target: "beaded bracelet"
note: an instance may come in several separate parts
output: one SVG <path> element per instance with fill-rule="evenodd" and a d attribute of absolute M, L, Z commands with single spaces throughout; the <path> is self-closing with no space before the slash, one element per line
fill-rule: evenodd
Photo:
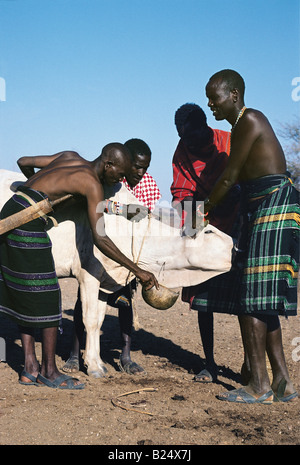
<path fill-rule="evenodd" d="M 197 209 L 196 210 L 197 215 L 201 217 L 206 217 L 208 214 L 208 212 L 204 214 L 205 213 L 202 213 L 201 209 L 201 205 L 198 205 Z"/>
<path fill-rule="evenodd" d="M 104 212 L 110 214 L 123 215 L 123 204 L 119 202 L 109 201 L 111 200 L 106 200 L 106 204 L 104 210 Z"/>

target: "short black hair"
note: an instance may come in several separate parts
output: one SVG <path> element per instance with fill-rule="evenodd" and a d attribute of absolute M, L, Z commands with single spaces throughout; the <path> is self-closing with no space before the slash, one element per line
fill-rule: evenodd
<path fill-rule="evenodd" d="M 175 113 L 175 125 L 179 133 L 182 127 L 188 120 L 194 123 L 197 123 L 201 125 L 206 125 L 207 121 L 206 115 L 200 106 L 194 103 L 186 103 L 179 107 Z"/>
<path fill-rule="evenodd" d="M 131 153 L 130 152 L 128 148 L 123 144 L 116 142 L 112 142 L 114 143 L 109 143 L 102 148 L 102 151 L 100 157 L 101 157 L 105 160 L 112 161 L 121 156 L 122 158 L 127 160 L 130 162 Z"/>
<path fill-rule="evenodd" d="M 231 91 L 235 89 L 238 89 L 242 97 L 244 97 L 245 89 L 245 84 L 244 80 L 241 75 L 237 72 L 233 70 L 229 69 L 224 69 L 214 74 L 209 80 L 210 81 L 219 79 L 223 81 L 226 85 L 229 91 Z"/>
<path fill-rule="evenodd" d="M 132 157 L 132 158 L 136 155 L 145 155 L 151 158 L 151 151 L 148 145 L 142 140 L 137 138 L 133 138 L 128 140 L 124 143 L 124 144 L 130 152 Z"/>

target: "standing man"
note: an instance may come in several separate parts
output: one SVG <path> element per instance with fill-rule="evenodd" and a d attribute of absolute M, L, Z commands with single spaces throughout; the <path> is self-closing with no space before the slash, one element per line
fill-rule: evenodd
<path fill-rule="evenodd" d="M 43 218 L 38 218 L 2 236 L 0 242 L 0 311 L 11 317 L 19 324 L 25 359 L 24 370 L 20 377 L 21 384 L 42 384 L 53 388 L 68 389 L 80 389 L 85 386 L 74 379 L 60 373 L 55 363 L 55 352 L 58 327 L 61 319 L 60 290 L 54 266 L 51 250 L 51 242 L 45 230 L 45 222 Z M 106 234 L 103 216 L 97 209 L 98 204 L 104 200 L 103 181 L 113 185 L 123 178 L 130 166 L 130 154 L 122 144 L 112 143 L 104 147 L 100 156 L 90 163 L 75 152 L 61 152 L 52 156 L 23 157 L 17 161 L 24 174 L 29 178 L 19 190 L 2 208 L 1 218 L 5 218 L 42 199 L 55 200 L 67 194 L 79 195 L 86 198 L 88 215 L 95 245 L 106 255 L 131 271 L 148 287 L 158 284 L 153 274 L 144 271 L 123 255 Z M 35 328 L 42 328 L 42 360 L 41 371 L 36 357 L 34 332 Z M 34 174 L 34 168 L 41 168 L 38 172 Z"/>
<path fill-rule="evenodd" d="M 184 234 L 191 235 L 195 234 L 194 223 L 196 202 L 204 201 L 223 172 L 227 164 L 230 147 L 230 133 L 222 130 L 212 129 L 208 126 L 205 113 L 199 106 L 193 103 L 186 103 L 175 112 L 175 124 L 180 140 L 173 157 L 173 182 L 171 186 L 171 192 L 173 196 L 173 205 L 182 216 Z M 213 315 L 206 303 L 200 306 L 197 302 L 206 299 L 207 290 L 215 279 L 203 284 L 182 289 L 182 300 L 190 303 L 192 309 L 198 310 L 198 324 L 207 366 L 195 376 L 195 381 L 208 383 L 217 380 L 217 369 L 214 358 Z M 239 191 L 238 186 L 233 188 L 229 199 L 217 210 L 210 216 L 210 223 L 231 236 L 233 233 L 239 198 Z"/>
<path fill-rule="evenodd" d="M 123 144 L 129 150 L 131 157 L 131 165 L 126 175 L 122 181 L 126 187 L 139 201 L 143 203 L 147 210 L 153 211 L 156 203 L 161 197 L 159 189 L 154 179 L 147 171 L 150 165 L 151 159 L 151 151 L 148 145 L 142 139 L 130 139 Z M 136 288 L 136 280 L 132 280 L 131 283 L 121 289 L 117 292 L 108 296 L 107 304 L 118 309 L 118 314 L 122 345 L 122 350 L 119 362 L 119 368 L 124 372 L 132 375 L 145 370 L 131 359 L 130 353 L 131 349 L 131 337 L 133 322 L 132 293 Z M 82 307 L 79 294 L 74 311 L 74 323 L 73 344 L 69 358 L 62 369 L 67 372 L 78 372 L 79 366 L 80 342 L 82 339 L 84 328 L 82 321 Z"/>
<path fill-rule="evenodd" d="M 150 165 L 151 159 L 151 151 L 148 145 L 142 139 L 130 139 L 124 144 L 130 152 L 132 160 L 131 168 L 128 172 L 127 176 L 122 181 L 128 190 L 151 212 L 153 211 L 157 202 L 162 196 L 154 179 L 147 171 Z M 125 293 L 121 290 L 117 299 L 112 300 L 112 296 L 109 297 L 108 304 L 112 305 L 114 301 L 118 309 L 120 327 L 122 344 L 122 351 L 119 362 L 120 369 L 126 373 L 133 374 L 144 372 L 143 368 L 131 360 L 130 352 L 131 348 L 131 337 L 133 321 L 132 294 L 136 289 L 136 279 L 123 289 Z M 121 299 L 125 296 L 125 300 Z"/>
<path fill-rule="evenodd" d="M 244 100 L 245 83 L 242 77 L 234 70 L 222 70 L 211 77 L 206 86 L 208 105 L 217 120 L 227 120 L 232 126 L 231 150 L 229 160 L 224 172 L 205 202 L 205 213 L 210 217 L 216 207 L 236 182 L 240 182 L 244 191 L 244 207 L 248 215 L 248 228 L 246 254 L 242 269 L 240 283 L 236 286 L 237 304 L 242 336 L 249 372 L 249 382 L 245 387 L 220 394 L 219 399 L 227 401 L 249 403 L 270 403 L 274 400 L 285 402 L 295 400 L 297 396 L 287 370 L 282 344 L 280 323 L 278 315 L 297 315 L 297 278 L 299 254 L 299 194 L 286 173 L 286 163 L 283 151 L 267 118 L 259 111 L 245 107 Z M 269 379 L 266 366 L 266 351 L 269 358 L 273 375 L 272 385 Z"/>

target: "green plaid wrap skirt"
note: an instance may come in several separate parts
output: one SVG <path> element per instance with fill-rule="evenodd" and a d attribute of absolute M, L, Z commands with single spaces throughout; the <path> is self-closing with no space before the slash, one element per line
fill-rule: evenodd
<path fill-rule="evenodd" d="M 61 294 L 52 256 L 52 245 L 49 237 L 45 229 L 46 221 L 41 217 L 0 236 L 0 312 L 9 317 L 21 326 L 36 328 L 55 327 L 60 325 L 61 319 Z M 13 195 L 3 207 L 0 214 L 1 220 L 30 206 L 26 198 L 22 196 L 22 192 L 28 195 L 35 203 L 47 197 L 42 193 L 23 186 L 18 189 L 21 193 Z"/>
<path fill-rule="evenodd" d="M 200 311 L 239 314 L 249 314 L 282 315 L 289 316 L 297 314 L 297 282 L 299 263 L 300 209 L 299 204 L 299 193 L 286 175 L 274 175 L 262 177 L 244 184 L 243 191 L 244 218 L 246 219 L 242 240 L 246 252 L 236 259 L 231 271 L 202 284 L 202 288 L 192 301 L 191 308 Z"/>

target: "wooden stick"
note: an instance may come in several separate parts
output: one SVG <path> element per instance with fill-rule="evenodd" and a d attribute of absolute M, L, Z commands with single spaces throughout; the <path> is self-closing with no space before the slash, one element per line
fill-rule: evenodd
<path fill-rule="evenodd" d="M 5 233 L 20 226 L 29 222 L 43 215 L 53 211 L 53 207 L 70 198 L 74 196 L 69 194 L 52 202 L 47 199 L 45 199 L 35 204 L 30 206 L 21 211 L 1 220 L 0 221 L 0 235 Z"/>
<path fill-rule="evenodd" d="M 112 404 L 115 406 L 120 408 L 124 410 L 131 411 L 138 413 L 145 414 L 145 415 L 154 416 L 154 414 L 149 412 L 145 412 L 132 408 L 127 407 L 119 404 L 116 402 L 120 402 L 122 401 L 118 399 L 121 397 L 126 396 L 131 394 L 138 393 L 142 391 L 146 391 L 150 392 L 157 391 L 157 389 L 155 388 L 144 388 L 137 390 L 128 392 L 121 394 L 116 397 L 111 399 Z"/>
<path fill-rule="evenodd" d="M 69 199 L 73 198 L 73 195 L 72 194 L 68 194 L 56 200 L 52 201 L 50 201 L 51 206 L 53 207 Z"/>

